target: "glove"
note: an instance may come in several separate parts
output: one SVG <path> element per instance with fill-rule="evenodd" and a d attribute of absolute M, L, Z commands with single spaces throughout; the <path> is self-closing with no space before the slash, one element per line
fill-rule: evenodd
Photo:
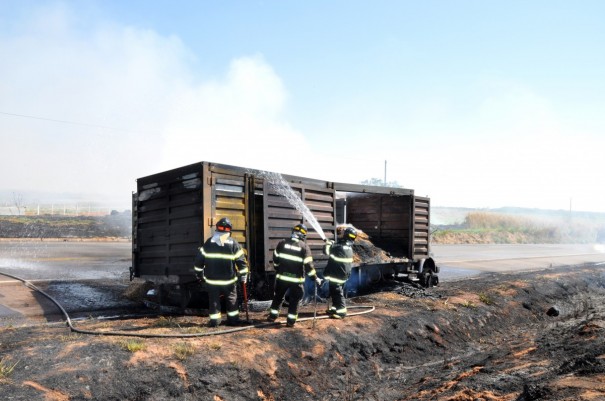
<path fill-rule="evenodd" d="M 242 284 L 246 284 L 247 280 L 247 275 L 241 275 L 240 277 L 240 281 Z"/>
<path fill-rule="evenodd" d="M 323 282 L 318 276 L 315 280 L 315 285 L 316 283 L 317 287 L 321 287 L 321 286 Z"/>
<path fill-rule="evenodd" d="M 326 245 L 330 245 L 334 244 L 334 241 L 333 240 L 325 239 L 325 243 Z"/>

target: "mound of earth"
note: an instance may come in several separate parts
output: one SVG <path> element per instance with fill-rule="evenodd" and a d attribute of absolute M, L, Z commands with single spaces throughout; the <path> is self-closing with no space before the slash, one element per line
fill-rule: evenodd
<path fill-rule="evenodd" d="M 259 327 L 223 334 L 206 327 L 207 316 L 166 316 L 107 320 L 90 318 L 74 322 L 77 328 L 96 332 L 119 331 L 137 336 L 167 334 L 200 337 L 156 338 L 80 334 L 72 332 L 63 324 L 25 325 L 5 325 L 0 336 L 0 392 L 5 400 L 133 400 L 447 400 L 451 401 L 502 400 L 605 400 L 605 266 L 584 266 L 510 275 L 485 275 L 475 279 L 449 282 L 428 290 L 393 281 L 372 293 L 349 299 L 350 316 L 343 320 L 327 319 L 324 312 L 326 304 L 319 304 L 319 319 L 313 320 L 314 304 L 303 305 L 299 316 L 308 320 L 299 322 L 294 328 L 265 324 L 265 312 L 249 312 L 249 317 Z M 115 296 L 123 296 L 123 286 L 114 286 Z M 372 305 L 376 310 L 365 309 L 356 307 Z M 102 291 L 111 292 L 105 285 Z"/>

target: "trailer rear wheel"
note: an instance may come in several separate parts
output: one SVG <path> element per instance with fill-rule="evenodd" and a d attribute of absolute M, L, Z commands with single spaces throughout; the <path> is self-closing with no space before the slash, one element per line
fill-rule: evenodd
<path fill-rule="evenodd" d="M 420 276 L 420 281 L 422 286 L 426 288 L 430 288 L 438 284 L 439 281 L 437 276 L 438 268 L 432 258 L 427 258 L 429 259 L 422 260 L 421 266 L 422 270 Z"/>
<path fill-rule="evenodd" d="M 427 272 L 429 273 L 424 273 L 422 276 L 421 280 L 422 284 L 425 288 L 429 288 L 433 287 L 435 277 L 432 271 Z"/>

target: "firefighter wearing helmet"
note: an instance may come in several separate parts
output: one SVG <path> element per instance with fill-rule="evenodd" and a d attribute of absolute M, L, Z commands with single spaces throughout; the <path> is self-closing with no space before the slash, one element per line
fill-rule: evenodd
<path fill-rule="evenodd" d="M 286 325 L 291 328 L 296 323 L 298 316 L 298 309 L 299 303 L 304 294 L 303 285 L 306 276 L 310 277 L 317 285 L 321 285 L 321 279 L 318 278 L 313 264 L 313 260 L 310 248 L 305 241 L 307 233 L 307 227 L 302 224 L 297 224 L 292 230 L 291 237 L 283 240 L 279 242 L 273 253 L 273 260 L 276 274 L 274 298 L 270 307 L 270 312 L 267 320 L 273 322 L 278 318 L 280 309 L 287 291 L 289 290 L 288 311 Z"/>
<path fill-rule="evenodd" d="M 357 236 L 357 231 L 354 227 L 350 226 L 343 230 L 336 243 L 330 240 L 326 240 L 324 247 L 324 253 L 329 256 L 328 262 L 323 274 L 325 279 L 329 284 L 329 295 L 332 299 L 332 305 L 327 312 L 331 318 L 340 319 L 346 317 L 347 311 L 344 294 L 344 286 L 350 275 L 353 258 L 353 250 L 352 246 Z"/>
<path fill-rule="evenodd" d="M 206 284 L 209 300 L 209 327 L 217 327 L 221 322 L 221 309 L 220 298 L 221 294 L 226 300 L 227 324 L 233 326 L 243 323 L 239 317 L 239 310 L 237 302 L 237 291 L 236 282 L 241 281 L 242 285 L 246 285 L 248 271 L 248 267 L 244 252 L 239 243 L 231 236 L 232 224 L 228 218 L 222 218 L 217 222 L 214 234 L 199 249 L 194 261 L 194 270 L 197 278 Z"/>

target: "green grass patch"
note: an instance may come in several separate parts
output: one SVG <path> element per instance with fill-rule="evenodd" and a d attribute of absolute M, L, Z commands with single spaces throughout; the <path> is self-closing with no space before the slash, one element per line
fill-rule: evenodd
<path fill-rule="evenodd" d="M 130 340 L 125 340 L 120 343 L 121 347 L 133 353 L 138 351 L 142 351 L 146 349 L 146 345 L 142 340 L 136 339 L 128 339 Z"/>

